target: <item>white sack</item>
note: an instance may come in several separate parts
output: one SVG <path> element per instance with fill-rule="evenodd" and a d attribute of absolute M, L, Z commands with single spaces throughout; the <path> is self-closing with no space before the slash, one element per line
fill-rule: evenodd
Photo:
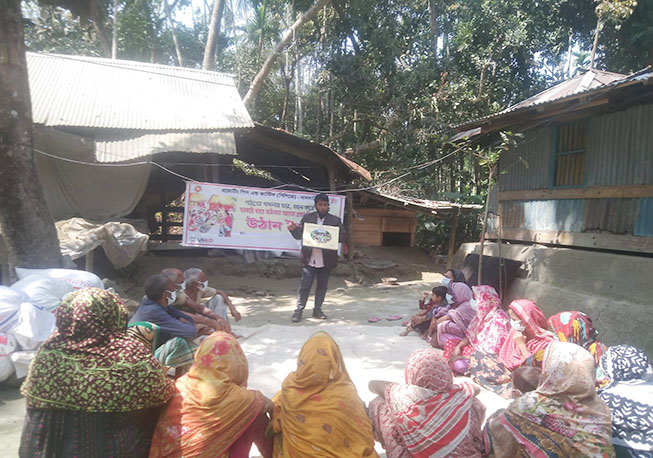
<path fill-rule="evenodd" d="M 22 350 L 36 350 L 44 340 L 54 331 L 56 324 L 56 320 L 54 314 L 49 311 L 40 309 L 28 303 L 23 303 L 20 308 L 18 325 L 12 331 Z"/>
<path fill-rule="evenodd" d="M 16 376 L 19 380 L 26 376 L 31 362 L 34 358 L 36 354 L 36 351 L 14 351 L 10 356 L 11 360 L 13 363 L 16 372 Z"/>
<path fill-rule="evenodd" d="M 14 373 L 14 367 L 10 355 L 17 349 L 17 343 L 13 335 L 0 332 L 0 383 L 6 380 Z"/>
<path fill-rule="evenodd" d="M 29 297 L 29 302 L 37 308 L 46 311 L 52 311 L 57 308 L 65 296 L 74 291 L 73 287 L 67 282 L 62 279 L 53 278 L 43 275 L 30 275 L 12 285 L 11 289 L 21 292 Z"/>
<path fill-rule="evenodd" d="M 90 287 L 94 287 L 104 289 L 103 283 L 99 277 L 92 273 L 84 271 L 71 269 L 38 269 L 16 268 L 16 273 L 20 281 L 21 280 L 31 275 L 44 275 L 51 278 L 63 280 L 71 285 L 75 289 L 80 289 Z"/>
<path fill-rule="evenodd" d="M 20 308 L 20 304 L 24 302 L 29 302 L 29 298 L 23 293 L 5 286 L 0 286 L 0 332 L 6 332 L 14 327 L 18 321 L 18 313 Z"/>

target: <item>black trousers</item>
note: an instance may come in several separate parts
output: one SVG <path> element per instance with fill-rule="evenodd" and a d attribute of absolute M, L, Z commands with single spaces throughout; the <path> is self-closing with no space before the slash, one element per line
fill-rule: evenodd
<path fill-rule="evenodd" d="M 307 266 L 302 268 L 301 281 L 297 296 L 297 310 L 304 310 L 314 279 L 317 278 L 317 284 L 315 292 L 314 307 L 314 311 L 319 311 L 324 301 L 327 289 L 331 269 L 323 267 L 321 268 Z"/>

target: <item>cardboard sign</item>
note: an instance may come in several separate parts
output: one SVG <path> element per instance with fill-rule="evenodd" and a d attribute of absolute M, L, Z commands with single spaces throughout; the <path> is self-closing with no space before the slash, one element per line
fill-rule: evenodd
<path fill-rule="evenodd" d="M 337 250 L 339 242 L 339 234 L 340 228 L 336 226 L 323 225 L 308 223 L 304 223 L 303 235 L 302 240 L 302 245 L 307 247 L 318 248 L 329 250 Z"/>

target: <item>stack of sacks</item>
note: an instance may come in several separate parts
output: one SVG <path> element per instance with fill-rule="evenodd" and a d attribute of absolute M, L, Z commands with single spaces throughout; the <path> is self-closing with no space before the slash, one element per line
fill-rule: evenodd
<path fill-rule="evenodd" d="M 19 280 L 22 280 L 30 276 L 37 275 L 45 276 L 54 279 L 59 279 L 64 281 L 72 286 L 76 290 L 90 287 L 94 287 L 104 289 L 103 281 L 96 275 L 89 272 L 71 269 L 38 269 L 16 268 L 16 274 Z"/>
<path fill-rule="evenodd" d="M 28 269 L 16 268 L 19 280 L 9 288 L 0 285 L 0 381 L 6 380 L 15 370 L 18 379 L 24 377 L 30 362 L 39 346 L 54 331 L 56 322 L 54 312 L 64 298 L 74 290 L 89 287 L 103 288 L 103 284 L 99 277 L 89 272 L 67 269 Z"/>

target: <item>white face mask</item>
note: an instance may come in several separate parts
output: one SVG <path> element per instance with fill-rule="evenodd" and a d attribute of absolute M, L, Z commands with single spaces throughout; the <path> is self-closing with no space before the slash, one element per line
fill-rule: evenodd
<path fill-rule="evenodd" d="M 453 296 L 451 294 L 447 293 L 445 297 L 448 303 L 451 304 L 453 303 Z"/>
<path fill-rule="evenodd" d="M 520 332 L 523 332 L 526 328 L 526 327 L 522 322 L 521 320 L 516 320 L 510 319 L 510 324 L 512 328 Z"/>
<path fill-rule="evenodd" d="M 176 298 L 176 291 L 172 291 L 166 290 L 166 291 L 171 293 L 171 295 L 167 300 L 167 304 L 170 305 L 175 302 Z"/>
<path fill-rule="evenodd" d="M 207 280 L 203 282 L 199 282 L 198 289 L 201 291 L 205 290 L 208 286 L 208 280 Z"/>
<path fill-rule="evenodd" d="M 443 285 L 443 286 L 447 286 L 448 287 L 450 283 L 450 279 L 447 277 L 443 277 L 442 281 L 441 281 Z"/>
<path fill-rule="evenodd" d="M 476 300 L 472 298 L 469 302 L 470 302 L 470 306 L 473 310 L 477 310 L 477 304 Z"/>

